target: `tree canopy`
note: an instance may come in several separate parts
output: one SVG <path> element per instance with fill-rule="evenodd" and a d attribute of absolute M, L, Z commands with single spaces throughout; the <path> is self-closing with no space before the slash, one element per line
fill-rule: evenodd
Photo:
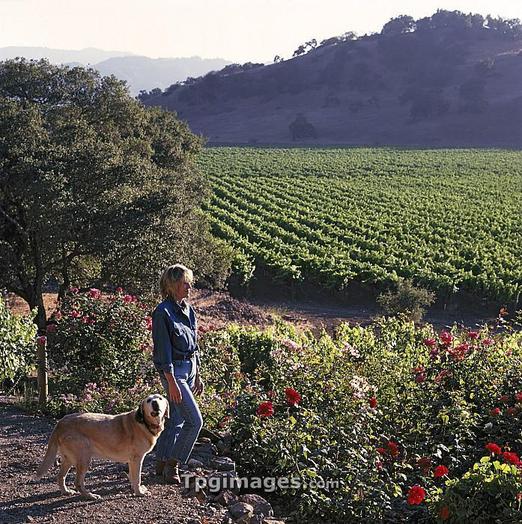
<path fill-rule="evenodd" d="M 126 285 L 137 291 L 153 289 L 158 273 L 165 264 L 178 260 L 204 267 L 203 272 L 220 260 L 199 207 L 207 192 L 205 181 L 195 167 L 194 160 L 203 143 L 174 114 L 157 108 L 147 108 L 129 95 L 125 83 L 113 77 L 102 77 L 93 70 L 52 65 L 47 62 L 17 59 L 0 62 L 0 286 L 21 296 L 33 307 L 39 307 L 39 327 L 45 324 L 42 296 L 43 285 L 51 279 L 65 288 L 73 283 Z"/>

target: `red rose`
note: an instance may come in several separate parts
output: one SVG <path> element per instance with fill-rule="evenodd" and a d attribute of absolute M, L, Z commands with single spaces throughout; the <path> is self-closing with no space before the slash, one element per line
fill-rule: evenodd
<path fill-rule="evenodd" d="M 491 338 L 487 338 L 483 340 L 482 343 L 485 346 L 489 346 L 494 344 L 494 340 Z"/>
<path fill-rule="evenodd" d="M 89 296 L 94 299 L 99 299 L 101 295 L 101 291 L 100 290 L 95 288 L 91 288 L 89 291 Z"/>
<path fill-rule="evenodd" d="M 152 331 L 152 318 L 149 316 L 148 315 L 145 319 L 147 330 Z"/>
<path fill-rule="evenodd" d="M 479 333 L 476 331 L 469 331 L 467 335 L 469 339 L 474 340 L 475 340 L 479 337 Z"/>
<path fill-rule="evenodd" d="M 72 310 L 70 316 L 73 318 L 78 318 L 82 316 L 80 312 L 76 310 Z"/>
<path fill-rule="evenodd" d="M 496 416 L 500 415 L 501 411 L 500 408 L 496 407 L 490 410 L 490 415 L 492 416 Z"/>
<path fill-rule="evenodd" d="M 507 410 L 507 414 L 511 416 L 512 416 L 516 415 L 517 411 L 516 407 L 509 407 Z"/>
<path fill-rule="evenodd" d="M 285 388 L 285 393 L 286 399 L 288 403 L 289 404 L 293 406 L 298 405 L 301 400 L 301 396 L 295 389 L 291 388 Z"/>
<path fill-rule="evenodd" d="M 116 289 L 116 293 L 119 294 L 123 293 L 123 288 L 121 287 L 117 287 Z"/>
<path fill-rule="evenodd" d="M 453 340 L 453 336 L 448 332 L 445 331 L 441 333 L 440 338 L 443 344 L 445 345 L 449 345 L 451 344 Z"/>
<path fill-rule="evenodd" d="M 36 341 L 39 346 L 45 346 L 47 342 L 47 337 L 42 335 L 42 336 L 37 337 Z"/>
<path fill-rule="evenodd" d="M 507 394 L 503 395 L 498 399 L 502 402 L 505 403 L 509 403 L 510 397 L 509 399 L 509 395 L 505 395 Z"/>
<path fill-rule="evenodd" d="M 57 328 L 56 324 L 49 324 L 46 329 L 47 333 L 55 333 L 57 332 Z"/>
<path fill-rule="evenodd" d="M 125 303 L 129 303 L 133 302 L 133 297 L 130 295 L 125 295 L 123 298 L 123 299 Z"/>
<path fill-rule="evenodd" d="M 448 475 L 449 471 L 447 467 L 443 465 L 438 465 L 434 470 L 433 474 L 434 478 L 439 478 Z"/>
<path fill-rule="evenodd" d="M 512 452 L 504 452 L 503 451 L 502 456 L 505 461 L 515 465 L 517 465 L 521 464 L 521 463 L 520 459 L 516 453 Z"/>
<path fill-rule="evenodd" d="M 371 397 L 369 400 L 369 404 L 372 409 L 376 408 L 378 403 L 376 397 Z"/>
<path fill-rule="evenodd" d="M 491 443 L 486 444 L 485 448 L 493 454 L 500 455 L 501 453 L 501 447 L 496 444 L 497 443 L 493 443 L 489 442 Z"/>
<path fill-rule="evenodd" d="M 387 444 L 388 450 L 391 456 L 394 457 L 398 456 L 399 454 L 399 447 L 397 443 L 393 441 L 389 441 Z"/>
<path fill-rule="evenodd" d="M 79 292 L 79 288 L 75 287 L 71 287 L 69 290 L 70 293 L 74 293 L 75 294 Z"/>
<path fill-rule="evenodd" d="M 256 411 L 256 414 L 261 417 L 269 417 L 273 415 L 274 414 L 274 410 L 272 402 L 268 401 L 260 403 Z"/>
<path fill-rule="evenodd" d="M 377 453 L 381 454 L 379 455 L 384 455 L 386 454 L 386 450 L 382 447 L 377 447 L 379 448 L 376 448 Z"/>
<path fill-rule="evenodd" d="M 435 339 L 433 338 L 427 338 L 423 340 L 424 345 L 425 345 L 430 348 L 431 348 L 435 347 L 437 343 Z"/>
<path fill-rule="evenodd" d="M 62 316 L 62 315 L 61 311 L 57 311 L 52 315 L 57 321 L 61 320 Z"/>
<path fill-rule="evenodd" d="M 408 504 L 413 505 L 418 505 L 422 503 L 425 498 L 426 494 L 425 490 L 419 485 L 415 485 L 411 487 L 408 493 L 407 500 Z"/>
<path fill-rule="evenodd" d="M 415 379 L 416 383 L 421 383 L 425 382 L 426 378 L 426 374 L 425 373 L 421 373 L 417 375 L 416 375 Z"/>
<path fill-rule="evenodd" d="M 445 521 L 449 519 L 450 515 L 450 511 L 448 506 L 442 506 L 439 512 L 439 518 L 443 521 Z"/>
<path fill-rule="evenodd" d="M 517 402 L 522 402 L 522 392 L 518 392 L 515 394 L 515 398 Z"/>
<path fill-rule="evenodd" d="M 417 465 L 425 472 L 426 472 L 430 469 L 431 465 L 431 458 L 427 457 L 420 457 L 417 461 Z"/>

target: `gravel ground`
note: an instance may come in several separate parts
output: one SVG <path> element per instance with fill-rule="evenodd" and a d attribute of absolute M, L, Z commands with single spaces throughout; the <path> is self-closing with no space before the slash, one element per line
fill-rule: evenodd
<path fill-rule="evenodd" d="M 54 425 L 52 419 L 27 414 L 5 401 L 0 400 L 0 523 L 50 522 L 57 523 L 125 523 L 216 524 L 221 522 L 225 509 L 213 504 L 200 504 L 196 499 L 182 497 L 182 488 L 165 484 L 153 474 L 153 456 L 147 455 L 141 482 L 153 493 L 150 497 L 133 497 L 126 474 L 126 465 L 94 460 L 86 478 L 86 485 L 89 490 L 102 496 L 102 500 L 84 501 L 77 495 L 63 496 L 59 491 L 56 479 L 57 468 L 53 467 L 41 481 L 34 481 L 33 476 L 44 455 L 48 438 Z M 67 485 L 72 486 L 74 469 L 67 476 Z"/>

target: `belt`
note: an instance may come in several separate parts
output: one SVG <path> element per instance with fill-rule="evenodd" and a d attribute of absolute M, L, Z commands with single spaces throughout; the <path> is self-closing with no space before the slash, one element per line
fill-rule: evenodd
<path fill-rule="evenodd" d="M 183 360 L 190 361 L 194 355 L 194 353 L 188 354 L 174 353 L 173 356 L 173 360 Z"/>

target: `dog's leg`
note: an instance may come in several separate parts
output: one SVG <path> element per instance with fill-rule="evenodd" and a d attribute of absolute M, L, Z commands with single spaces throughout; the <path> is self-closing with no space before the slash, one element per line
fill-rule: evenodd
<path fill-rule="evenodd" d="M 90 457 L 81 457 L 76 464 L 76 473 L 75 484 L 76 488 L 84 498 L 91 500 L 96 500 L 102 498 L 99 495 L 88 492 L 85 487 L 85 475 L 89 467 L 90 463 Z"/>
<path fill-rule="evenodd" d="M 65 480 L 67 475 L 72 465 L 72 463 L 67 456 L 63 455 L 58 476 L 58 482 L 61 493 L 65 495 L 71 495 L 76 493 L 75 491 L 70 489 L 66 487 Z"/>
<path fill-rule="evenodd" d="M 150 491 L 148 489 L 141 485 L 141 479 L 142 465 L 144 456 L 136 456 L 131 458 L 129 462 L 129 477 L 133 491 L 135 496 L 141 496 L 150 495 Z"/>

